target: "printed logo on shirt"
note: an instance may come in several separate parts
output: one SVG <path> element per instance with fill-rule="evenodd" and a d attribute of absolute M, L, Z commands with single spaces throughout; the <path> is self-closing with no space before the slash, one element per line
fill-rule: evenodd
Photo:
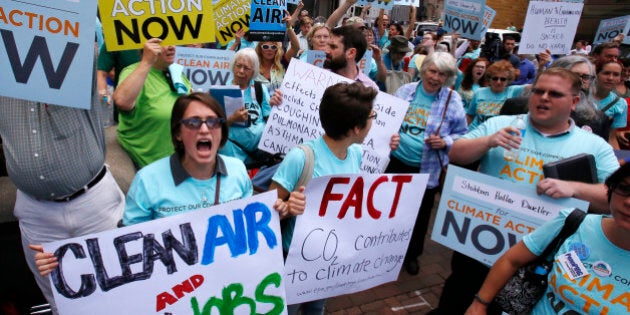
<path fill-rule="evenodd" d="M 568 275 L 571 280 L 574 280 L 580 278 L 589 274 L 589 273 L 583 264 L 578 256 L 573 250 L 569 252 L 561 255 L 558 258 L 559 261 L 564 270 L 565 274 Z"/>
<path fill-rule="evenodd" d="M 612 274 L 612 270 L 610 265 L 607 263 L 603 261 L 598 261 L 593 264 L 592 268 L 595 273 L 596 274 L 603 277 L 608 277 Z"/>

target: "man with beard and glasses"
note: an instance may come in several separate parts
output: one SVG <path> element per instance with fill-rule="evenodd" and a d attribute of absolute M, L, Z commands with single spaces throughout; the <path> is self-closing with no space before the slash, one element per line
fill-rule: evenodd
<path fill-rule="evenodd" d="M 345 26 L 336 28 L 331 31 L 331 37 L 326 50 L 326 59 L 324 63 L 324 68 L 328 69 L 337 74 L 356 81 L 360 82 L 366 86 L 379 90 L 377 84 L 373 81 L 364 73 L 359 69 L 358 64 L 367 49 L 367 42 L 361 30 L 351 26 Z"/>

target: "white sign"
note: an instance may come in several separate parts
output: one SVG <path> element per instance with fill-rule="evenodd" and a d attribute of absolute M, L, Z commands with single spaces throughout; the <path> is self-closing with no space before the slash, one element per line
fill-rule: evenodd
<path fill-rule="evenodd" d="M 288 304 L 293 304 L 360 291 L 397 279 L 411 236 L 428 178 L 428 174 L 391 174 L 373 175 L 340 175 L 314 178 L 309 184 L 306 190 L 307 207 L 303 215 L 297 217 L 291 245 L 285 266 L 285 274 Z"/>
<path fill-rule="evenodd" d="M 537 54 L 546 49 L 550 49 L 552 54 L 567 55 L 571 49 L 573 41 L 581 15 L 584 3 L 531 1 L 529 4 L 523 32 L 519 46 L 519 54 Z"/>
<path fill-rule="evenodd" d="M 328 70 L 319 68 L 294 58 L 290 63 L 281 86 L 283 101 L 281 105 L 273 107 L 261 139 L 258 148 L 271 153 L 286 153 L 293 147 L 311 139 L 315 139 L 324 133 L 320 123 L 319 106 L 321 99 L 326 88 L 340 82 L 353 82 L 351 80 L 336 74 Z M 392 135 L 398 132 L 410 103 L 386 93 L 379 92 L 374 102 L 374 108 L 378 117 L 373 121 L 372 126 L 363 144 L 364 154 L 362 164 L 362 171 L 366 173 L 381 173 L 387 165 L 390 151 L 389 144 Z"/>
<path fill-rule="evenodd" d="M 254 314 L 258 313 L 279 314 L 286 312 L 284 293 L 284 273 L 278 213 L 272 208 L 277 196 L 274 190 L 264 194 L 182 214 L 126 227 L 52 243 L 44 244 L 45 252 L 54 252 L 58 258 L 59 266 L 50 276 L 53 293 L 60 314 L 89 314 L 94 315 L 131 314 L 209 314 L 218 310 L 220 314 Z M 201 204 L 182 205 L 188 208 L 205 206 Z"/>

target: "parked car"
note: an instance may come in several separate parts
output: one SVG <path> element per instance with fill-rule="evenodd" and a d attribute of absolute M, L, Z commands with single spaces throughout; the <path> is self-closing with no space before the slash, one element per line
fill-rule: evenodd
<path fill-rule="evenodd" d="M 418 36 L 419 32 L 425 33 L 423 32 L 427 31 L 432 32 L 437 32 L 438 28 L 438 22 L 430 21 L 426 21 L 422 22 L 415 22 L 414 29 L 414 36 Z"/>

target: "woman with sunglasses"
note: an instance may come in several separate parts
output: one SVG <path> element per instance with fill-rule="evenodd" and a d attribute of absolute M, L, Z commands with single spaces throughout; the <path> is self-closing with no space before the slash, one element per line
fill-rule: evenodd
<path fill-rule="evenodd" d="M 626 163 L 606 179 L 608 207 L 610 214 L 603 215 L 595 214 L 587 215 L 576 231 L 565 240 L 554 255 L 554 264 L 548 276 L 548 285 L 545 294 L 534 307 L 530 314 L 628 314 L 628 279 L 630 279 L 630 266 L 627 262 L 630 258 L 630 163 Z M 475 299 L 468 309 L 466 315 L 486 314 L 487 306 L 517 269 L 538 258 L 546 247 L 560 232 L 568 215 L 573 209 L 561 210 L 558 217 L 549 221 L 521 240 L 496 261 L 485 280 Z M 585 276 L 570 280 L 561 258 L 570 255 L 574 265 L 580 263 L 584 268 L 579 267 Z"/>
<path fill-rule="evenodd" d="M 498 115 L 506 99 L 520 95 L 530 85 L 509 85 L 517 76 L 518 70 L 514 68 L 510 62 L 505 60 L 500 60 L 490 65 L 486 70 L 485 76 L 489 86 L 477 90 L 474 94 L 469 106 L 466 110 L 467 117 L 467 121 L 469 125 L 469 130 L 473 130 L 479 125 L 491 117 Z"/>
<path fill-rule="evenodd" d="M 620 149 L 617 137 L 617 129 L 626 127 L 628 112 L 628 106 L 625 99 L 618 97 L 614 92 L 616 86 L 621 79 L 621 74 L 623 70 L 623 66 L 616 60 L 604 61 L 596 63 L 596 76 L 594 89 L 591 96 L 598 106 L 598 109 L 602 111 L 613 120 L 608 141 L 614 149 Z"/>
<path fill-rule="evenodd" d="M 414 275 L 419 272 L 417 257 L 421 255 L 435 197 L 439 189 L 439 178 L 443 168 L 448 164 L 448 153 L 454 140 L 465 133 L 467 129 L 464 111 L 459 94 L 449 88 L 454 83 L 458 70 L 453 56 L 444 52 L 436 52 L 427 56 L 420 69 L 420 81 L 403 85 L 394 95 L 411 103 L 400 128 L 400 143 L 397 149 L 392 152 L 385 173 L 429 173 L 430 177 L 416 221 L 404 262 L 404 267 L 408 273 Z"/>
<path fill-rule="evenodd" d="M 276 89 L 280 88 L 282 82 L 285 74 L 285 69 L 281 62 L 284 54 L 281 43 L 277 42 L 266 41 L 264 42 L 259 42 L 256 47 L 255 50 L 260 61 L 260 69 L 258 74 L 254 79 L 263 83 L 267 88 L 271 95 Z"/>

